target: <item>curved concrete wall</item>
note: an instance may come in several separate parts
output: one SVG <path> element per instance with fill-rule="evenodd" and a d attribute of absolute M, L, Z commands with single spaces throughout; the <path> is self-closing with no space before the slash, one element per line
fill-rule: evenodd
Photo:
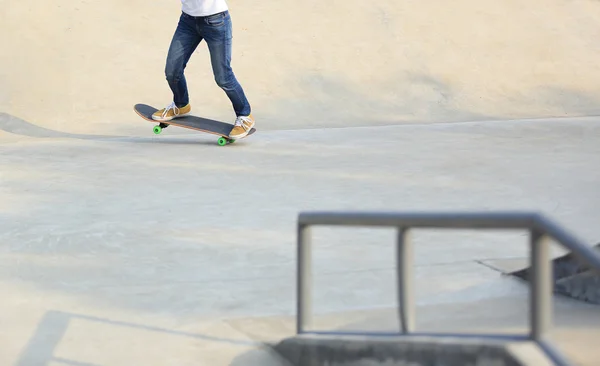
<path fill-rule="evenodd" d="M 307 127 L 388 124 L 410 121 L 444 121 L 598 114 L 600 106 L 600 2 L 589 0 L 540 0 L 526 1 L 458 0 L 451 3 L 441 0 L 368 2 L 357 0 L 333 1 L 307 0 L 299 2 L 290 0 L 253 2 L 229 0 L 234 24 L 233 68 L 246 91 L 262 128 L 302 128 Z M 94 1 L 36 0 L 26 2 L 4 1 L 0 27 L 4 52 L 0 65 L 0 110 L 40 126 L 71 132 L 96 131 L 140 124 L 131 107 L 139 101 L 163 107 L 171 97 L 163 72 L 166 52 L 180 12 L 179 0 Z M 194 114 L 228 120 L 234 116 L 229 101 L 214 82 L 206 48 L 203 43 L 187 67 Z"/>

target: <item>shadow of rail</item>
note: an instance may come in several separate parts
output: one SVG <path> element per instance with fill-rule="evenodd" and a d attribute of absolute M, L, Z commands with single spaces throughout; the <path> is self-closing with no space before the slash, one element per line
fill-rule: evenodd
<path fill-rule="evenodd" d="M 56 349 L 67 333 L 70 325 L 73 320 L 81 320 L 119 327 L 124 327 L 153 332 L 163 333 L 176 336 L 206 341 L 223 343 L 240 346 L 249 346 L 258 347 L 263 345 L 259 342 L 237 340 L 163 328 L 152 326 L 85 315 L 56 311 L 47 311 L 39 323 L 35 332 L 23 350 L 14 366 L 19 366 L 46 365 L 54 363 L 77 366 L 100 366 L 100 364 L 89 362 L 83 362 L 56 356 Z"/>

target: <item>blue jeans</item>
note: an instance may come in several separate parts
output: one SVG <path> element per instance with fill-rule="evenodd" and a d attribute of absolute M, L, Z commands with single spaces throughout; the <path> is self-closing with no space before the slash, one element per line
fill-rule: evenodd
<path fill-rule="evenodd" d="M 203 39 L 206 40 L 209 49 L 214 78 L 218 86 L 225 91 L 233 106 L 236 116 L 246 116 L 250 114 L 251 108 L 243 90 L 236 78 L 231 67 L 232 33 L 230 13 L 226 11 L 218 14 L 202 17 L 194 17 L 182 12 L 169 48 L 165 70 L 166 78 L 174 96 L 173 101 L 177 107 L 183 107 L 189 103 L 189 95 L 184 70 L 192 54 Z"/>

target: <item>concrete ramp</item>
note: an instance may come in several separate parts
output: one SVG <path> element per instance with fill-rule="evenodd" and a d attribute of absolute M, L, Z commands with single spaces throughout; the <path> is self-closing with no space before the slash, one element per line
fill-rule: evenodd
<path fill-rule="evenodd" d="M 260 129 L 277 129 L 379 125 L 416 122 L 478 120 L 591 115 L 600 113 L 600 2 L 591 0 L 539 0 L 527 1 L 458 0 L 451 3 L 439 0 L 415 1 L 294 1 L 290 0 L 254 2 L 229 0 L 234 27 L 233 67 L 252 104 Z M 180 13 L 179 0 L 90 1 L 34 0 L 4 2 L 0 27 L 4 52 L 0 60 L 0 110 L 39 126 L 65 132 L 98 134 L 142 131 L 141 122 L 131 109 L 138 101 L 162 107 L 172 100 L 164 75 L 166 53 Z M 234 115 L 229 101 L 214 81 L 205 43 L 201 45 L 187 67 L 193 114 L 230 121 Z"/>
<path fill-rule="evenodd" d="M 600 274 L 593 270 L 588 266 L 577 258 L 573 253 L 568 253 L 556 258 L 552 261 L 554 277 L 554 289 L 555 293 L 559 294 L 590 303 L 600 305 Z M 530 266 L 510 273 L 511 275 L 526 281 L 530 281 Z M 600 243 L 595 246 L 596 250 L 600 251 Z"/>

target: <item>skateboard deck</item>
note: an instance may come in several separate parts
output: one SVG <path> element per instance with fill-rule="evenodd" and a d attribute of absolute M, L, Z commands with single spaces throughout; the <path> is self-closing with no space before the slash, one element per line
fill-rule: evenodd
<path fill-rule="evenodd" d="M 232 143 L 238 139 L 229 139 L 229 135 L 234 126 L 235 125 L 227 123 L 191 115 L 176 118 L 172 120 L 163 122 L 152 119 L 152 114 L 159 110 L 146 104 L 136 104 L 134 107 L 135 112 L 141 117 L 146 120 L 157 124 L 152 131 L 156 134 L 160 134 L 164 128 L 166 128 L 170 125 L 191 129 L 203 132 L 220 136 L 217 142 L 221 147 L 228 143 Z M 252 128 L 244 138 L 256 132 L 256 128 Z"/>

